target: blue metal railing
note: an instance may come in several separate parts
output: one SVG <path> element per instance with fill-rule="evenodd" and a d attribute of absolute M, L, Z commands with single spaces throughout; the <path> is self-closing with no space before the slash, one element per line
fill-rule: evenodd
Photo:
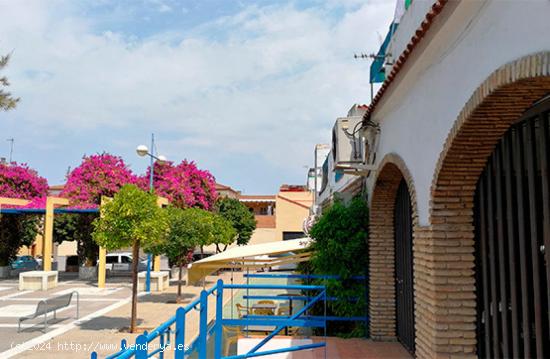
<path fill-rule="evenodd" d="M 337 275 L 296 274 L 284 273 L 245 273 L 243 277 L 248 278 L 279 279 L 281 278 L 292 279 L 315 280 L 337 280 L 342 278 Z M 263 300 L 263 299 L 276 301 L 280 300 L 289 301 L 292 308 L 292 301 L 308 301 L 313 297 L 306 295 L 244 295 L 242 298 L 252 300 Z M 369 320 L 368 313 L 365 309 L 365 316 L 344 317 L 338 316 L 323 316 L 328 321 L 349 321 L 364 322 L 367 326 Z M 360 282 L 366 282 L 367 277 L 363 275 L 359 276 L 351 276 L 350 279 Z M 326 301 L 330 302 L 339 300 L 340 298 L 330 296 L 325 299 Z M 354 297 L 350 297 L 345 299 L 350 302 L 358 302 L 360 298 Z M 368 293 L 366 290 L 365 295 L 366 300 L 368 303 Z M 317 318 L 319 317 L 306 316 L 306 318 Z M 366 310 L 368 305 L 364 305 Z"/>
<path fill-rule="evenodd" d="M 207 339 L 213 335 L 214 339 L 214 359 L 241 359 L 273 354 L 326 347 L 326 340 L 322 342 L 264 351 L 257 351 L 284 329 L 290 327 L 317 327 L 326 328 L 326 317 L 319 316 L 315 317 L 304 315 L 315 303 L 327 301 L 326 290 L 325 286 L 313 285 L 264 285 L 226 284 L 220 279 L 211 289 L 201 291 L 200 296 L 187 306 L 178 308 L 174 316 L 149 333 L 145 332 L 136 338 L 135 344 L 129 346 L 124 339 L 121 343 L 121 350 L 106 357 L 108 359 L 124 359 L 128 358 L 145 359 L 158 355 L 159 359 L 163 359 L 167 348 L 174 349 L 174 359 L 183 359 L 189 355 L 196 352 L 199 359 L 207 359 Z M 306 290 L 317 291 L 316 295 L 308 299 L 303 307 L 295 313 L 288 316 L 274 316 L 246 315 L 238 319 L 223 318 L 223 295 L 224 289 L 254 289 L 277 290 Z M 246 354 L 222 357 L 223 326 L 257 326 L 276 327 L 271 332 Z M 199 310 L 199 336 L 186 347 L 185 343 L 185 334 L 186 314 L 194 309 Z M 208 299 L 210 295 L 216 295 L 215 319 L 212 323 L 208 324 Z M 159 343 L 157 349 L 151 350 L 152 344 L 158 337 Z M 91 356 L 92 359 L 98 359 L 97 353 L 93 352 Z M 172 334 L 175 342 L 172 347 Z M 175 326 L 175 330 L 171 329 Z"/>

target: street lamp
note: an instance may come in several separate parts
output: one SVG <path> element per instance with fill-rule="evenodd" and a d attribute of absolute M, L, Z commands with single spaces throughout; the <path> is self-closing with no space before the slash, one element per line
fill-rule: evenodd
<path fill-rule="evenodd" d="M 151 150 L 150 152 L 146 145 L 139 145 L 136 149 L 137 154 L 141 157 L 150 156 L 150 170 L 149 187 L 150 193 L 154 193 L 154 186 L 153 182 L 154 176 L 154 160 L 158 160 L 156 161 L 160 164 L 166 163 L 167 159 L 165 156 L 156 154 L 154 153 L 155 149 L 154 134 L 151 134 Z M 151 265 L 151 254 L 148 254 L 147 257 L 146 285 L 146 292 L 150 292 Z"/>

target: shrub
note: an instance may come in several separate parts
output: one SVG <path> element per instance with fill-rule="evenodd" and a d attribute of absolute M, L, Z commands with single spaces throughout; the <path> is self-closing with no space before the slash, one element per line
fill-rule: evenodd
<path fill-rule="evenodd" d="M 310 235 L 314 241 L 312 245 L 313 254 L 309 264 L 300 268 L 315 274 L 337 275 L 341 279 L 315 280 L 315 284 L 327 285 L 327 295 L 336 297 L 337 301 L 329 301 L 327 305 L 328 315 L 347 317 L 366 315 L 366 286 L 365 281 L 354 279 L 353 276 L 362 276 L 366 274 L 368 266 L 368 249 L 367 245 L 368 211 L 366 202 L 360 198 L 355 198 L 347 205 L 341 202 L 337 202 L 323 214 L 319 220 L 312 227 Z M 364 336 L 366 329 L 362 323 L 346 322 L 336 322 L 331 324 L 330 328 L 333 334 L 348 336 Z"/>

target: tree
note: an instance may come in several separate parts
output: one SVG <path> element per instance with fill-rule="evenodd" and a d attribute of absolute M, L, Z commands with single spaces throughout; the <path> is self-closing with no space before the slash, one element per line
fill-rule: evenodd
<path fill-rule="evenodd" d="M 327 302 L 327 309 L 338 316 L 362 316 L 365 312 L 365 283 L 354 279 L 354 276 L 364 275 L 368 264 L 368 248 L 367 244 L 368 222 L 368 209 L 367 204 L 362 198 L 355 198 L 347 205 L 338 201 L 323 214 L 310 230 L 310 235 L 314 240 L 311 246 L 313 253 L 309 264 L 313 274 L 328 275 L 338 275 L 339 279 L 318 280 L 317 284 L 326 285 L 327 289 L 327 295 L 336 297 L 336 301 Z M 354 322 L 342 323 L 339 329 L 355 335 L 361 336 L 365 328 L 357 327 Z M 356 298 L 357 302 L 352 302 L 349 298 Z"/>
<path fill-rule="evenodd" d="M 32 200 L 31 203 L 43 202 L 48 190 L 48 185 L 46 179 L 38 175 L 37 172 L 30 168 L 25 164 L 19 164 L 13 162 L 10 164 L 0 164 L 0 193 L 2 197 Z M 20 215 L 10 214 L 8 215 L 0 215 L 0 266 L 6 266 L 17 254 L 22 245 L 30 245 L 34 242 L 39 226 L 39 218 L 34 215 Z"/>
<path fill-rule="evenodd" d="M 70 199 L 72 206 L 79 208 L 95 208 L 100 205 L 102 196 L 113 197 L 124 185 L 137 183 L 138 179 L 126 165 L 121 157 L 115 156 L 108 153 L 102 153 L 83 157 L 81 164 L 68 175 L 66 184 L 60 196 Z M 93 228 L 92 224 L 97 215 L 93 214 L 79 214 L 77 215 L 64 215 L 55 217 L 54 238 L 57 242 L 68 241 L 77 241 L 79 261 L 87 266 L 93 266 L 100 250 L 92 238 Z"/>
<path fill-rule="evenodd" d="M 136 184 L 138 179 L 127 166 L 124 162 L 121 157 L 115 156 L 108 153 L 102 153 L 83 157 L 81 164 L 77 167 L 68 175 L 66 184 L 60 196 L 62 196 L 70 199 L 73 206 L 83 208 L 93 208 L 99 206 L 102 196 L 111 197 L 121 189 L 125 184 Z"/>
<path fill-rule="evenodd" d="M 215 189 L 215 179 L 209 171 L 198 169 L 194 162 L 184 161 L 177 165 L 169 162 L 161 163 L 155 163 L 154 168 L 154 190 L 157 195 L 167 198 L 173 206 L 180 208 L 198 207 L 207 210 L 212 209 L 217 197 L 217 193 Z M 150 167 L 144 177 L 140 178 L 140 184 L 142 188 L 148 188 L 150 172 Z"/>
<path fill-rule="evenodd" d="M 181 302 L 181 291 L 183 266 L 187 264 L 192 256 L 194 248 L 206 239 L 211 237 L 212 228 L 210 219 L 207 212 L 201 209 L 195 208 L 182 209 L 174 207 L 169 207 L 163 210 L 167 211 L 170 225 L 170 230 L 167 240 L 162 247 L 161 251 L 166 254 L 170 261 L 177 264 L 179 268 L 179 275 L 177 297 L 177 302 Z"/>
<path fill-rule="evenodd" d="M 4 88 L 9 86 L 10 84 L 6 76 L 2 76 L 0 79 L 0 110 L 8 111 L 15 108 L 20 99 L 12 96 L 10 92 L 7 92 Z M 0 70 L 3 70 L 8 64 L 11 55 L 0 56 Z"/>
<path fill-rule="evenodd" d="M 112 200 L 101 207 L 101 216 L 93 222 L 94 229 L 93 238 L 98 244 L 109 250 L 119 249 L 125 247 L 132 246 L 132 277 L 133 281 L 132 290 L 132 308 L 130 330 L 134 334 L 136 327 L 138 268 L 140 246 L 148 253 L 156 254 L 160 252 L 169 232 L 169 221 L 165 211 L 157 206 L 156 196 L 141 190 L 136 185 L 124 185 Z"/>
<path fill-rule="evenodd" d="M 58 243 L 61 243 L 65 241 L 77 241 L 77 251 L 79 263 L 83 263 L 88 267 L 95 266 L 97 258 L 99 254 L 99 248 L 92 238 L 93 225 L 92 224 L 97 215 L 93 213 L 80 213 L 76 214 L 58 214 L 54 216 L 53 240 Z"/>
<path fill-rule="evenodd" d="M 230 221 L 225 218 L 219 214 L 215 213 L 209 213 L 212 218 L 212 241 L 216 246 L 217 252 L 221 252 L 219 246 L 220 244 L 224 245 L 224 249 L 230 244 L 234 242 L 237 237 L 237 232 Z"/>
<path fill-rule="evenodd" d="M 216 205 L 218 213 L 224 218 L 230 221 L 233 227 L 237 232 L 237 245 L 246 245 L 249 241 L 256 226 L 256 221 L 252 212 L 250 212 L 248 208 L 238 200 L 225 197 L 218 199 Z"/>

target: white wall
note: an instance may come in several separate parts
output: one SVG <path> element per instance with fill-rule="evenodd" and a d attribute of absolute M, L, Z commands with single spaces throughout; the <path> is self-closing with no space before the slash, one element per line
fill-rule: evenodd
<path fill-rule="evenodd" d="M 428 225 L 430 189 L 437 161 L 449 132 L 463 107 L 477 87 L 495 70 L 507 63 L 533 53 L 550 50 L 550 0 L 518 1 L 493 1 L 471 1 L 449 2 L 415 50 L 376 108 L 372 118 L 381 124 L 381 138 L 377 161 L 381 161 L 387 153 L 396 153 L 404 160 L 412 176 L 416 191 L 420 225 Z M 414 27 L 406 24 L 418 22 L 420 13 L 412 12 L 403 16 L 402 27 L 395 34 L 394 44 L 406 44 L 412 35 Z M 372 191 L 372 179 L 376 176 L 371 176 L 368 190 Z"/>

